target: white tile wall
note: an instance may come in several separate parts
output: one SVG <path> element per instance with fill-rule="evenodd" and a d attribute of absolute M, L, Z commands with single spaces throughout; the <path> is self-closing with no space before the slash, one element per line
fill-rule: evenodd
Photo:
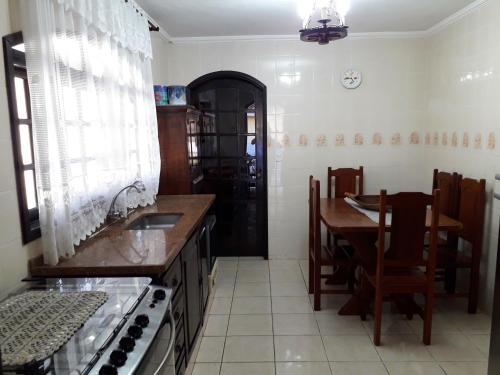
<path fill-rule="evenodd" d="M 494 201 L 491 194 L 495 173 L 500 173 L 500 108 L 498 101 L 500 94 L 500 47 L 497 36 L 500 32 L 500 1 L 489 1 L 473 12 L 426 41 L 426 47 L 428 70 L 427 82 L 428 104 L 428 120 L 422 128 L 422 132 L 439 132 L 440 146 L 425 146 L 425 157 L 426 173 L 430 176 L 434 167 L 446 170 L 455 170 L 467 176 L 486 179 L 488 193 L 481 284 L 483 305 L 490 309 L 494 283 L 500 211 L 500 201 Z M 492 150 L 487 147 L 489 133 L 495 133 L 496 147 Z M 474 148 L 474 137 L 479 133 L 482 138 L 481 149 Z M 457 132 L 459 146 L 453 147 L 450 142 L 453 132 Z M 468 148 L 462 146 L 464 132 L 469 133 L 470 143 Z M 447 133 L 448 145 L 442 145 L 442 133 Z"/>
<path fill-rule="evenodd" d="M 6 96 L 3 52 L 0 52 L 0 300 L 7 293 L 18 285 L 21 279 L 27 275 L 27 263 L 29 258 L 39 253 L 39 240 L 27 246 L 23 247 L 22 243 L 17 202 L 17 194 L 15 188 L 15 179 L 11 145 L 9 116 Z M 0 36 L 12 33 L 9 16 L 9 0 L 0 0 Z"/>

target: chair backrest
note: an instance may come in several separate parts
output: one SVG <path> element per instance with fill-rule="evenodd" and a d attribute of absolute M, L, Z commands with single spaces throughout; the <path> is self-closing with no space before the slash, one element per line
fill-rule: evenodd
<path fill-rule="evenodd" d="M 418 192 L 403 192 L 392 195 L 387 195 L 386 191 L 382 189 L 380 201 L 379 229 L 377 259 L 377 277 L 383 277 L 384 267 L 399 268 L 406 268 L 422 266 L 426 267 L 427 271 L 434 273 L 437 242 L 439 214 L 439 190 L 434 190 L 433 196 Z M 431 237 L 431 243 L 429 247 L 428 256 L 424 258 L 424 240 L 427 230 L 426 225 L 427 209 L 428 205 L 432 205 L 432 218 L 430 231 Z M 390 249 L 385 254 L 386 216 L 389 206 L 392 214 L 390 229 Z"/>
<path fill-rule="evenodd" d="M 481 249 L 483 232 L 486 194 L 485 191 L 486 182 L 484 179 L 478 180 L 468 178 L 464 178 L 461 182 L 458 220 L 462 223 L 463 227 L 461 233 L 461 237 L 473 244 L 474 247 Z"/>
<path fill-rule="evenodd" d="M 440 171 L 438 169 L 434 169 L 433 178 L 433 183 L 432 190 L 439 189 L 440 191 L 440 213 L 455 219 L 458 219 L 458 213 L 460 190 L 460 184 L 463 176 L 455 172 L 451 173 Z"/>
<path fill-rule="evenodd" d="M 328 169 L 328 180 L 327 197 L 332 199 L 332 183 L 335 186 L 334 191 L 334 198 L 343 198 L 346 192 L 357 194 L 363 194 L 363 166 L 360 166 L 359 169 L 348 168 L 344 168 L 332 169 L 330 166 Z M 334 179 L 336 181 L 331 181 Z"/>
<path fill-rule="evenodd" d="M 315 180 L 312 175 L 309 178 L 309 252 L 313 251 L 317 254 L 321 248 L 320 205 L 320 184 L 319 180 Z"/>

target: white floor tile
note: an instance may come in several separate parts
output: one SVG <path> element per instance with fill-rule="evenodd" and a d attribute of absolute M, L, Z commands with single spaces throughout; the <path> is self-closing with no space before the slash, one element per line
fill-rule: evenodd
<path fill-rule="evenodd" d="M 472 341 L 476 347 L 477 348 L 485 355 L 487 356 L 489 355 L 490 341 L 490 335 L 488 334 L 473 334 L 471 335 L 467 335 L 467 336 L 471 342 Z"/>
<path fill-rule="evenodd" d="M 269 271 L 267 270 L 251 270 L 245 269 L 247 270 L 239 270 L 237 274 L 237 279 L 236 279 L 238 283 L 257 282 L 269 282 Z"/>
<path fill-rule="evenodd" d="M 382 320 L 381 331 L 382 335 L 391 334 L 411 334 L 415 332 L 410 326 L 406 317 L 402 315 L 396 314 L 382 314 Z M 371 338 L 373 338 L 374 334 L 374 322 L 373 317 L 369 317 L 369 320 L 362 322 Z M 417 315 L 414 319 L 422 320 Z"/>
<path fill-rule="evenodd" d="M 243 336 L 248 335 L 252 336 L 265 335 L 273 335 L 272 315 L 268 314 L 262 314 L 260 315 L 231 315 L 227 334 L 229 336 Z"/>
<path fill-rule="evenodd" d="M 234 283 L 217 283 L 215 287 L 214 288 L 214 297 L 217 298 L 229 298 L 233 297 L 234 285 Z"/>
<path fill-rule="evenodd" d="M 267 263 L 268 262 L 258 261 L 246 261 L 244 262 L 240 261 L 238 265 L 238 272 L 248 272 L 269 273 L 269 267 Z"/>
<path fill-rule="evenodd" d="M 219 375 L 221 364 L 219 363 L 195 363 L 193 368 L 192 375 Z"/>
<path fill-rule="evenodd" d="M 223 359 L 223 362 L 270 362 L 274 361 L 273 336 L 232 336 L 226 338 L 226 342 Z"/>
<path fill-rule="evenodd" d="M 439 365 L 434 362 L 386 362 L 385 365 L 390 375 L 446 375 Z"/>
<path fill-rule="evenodd" d="M 226 336 L 229 318 L 229 315 L 209 315 L 207 319 L 205 330 L 204 332 L 204 336 Z"/>
<path fill-rule="evenodd" d="M 434 312 L 432 322 L 432 334 L 453 334 L 460 333 L 459 329 L 454 323 L 446 314 L 439 312 Z M 419 316 L 415 316 L 411 321 L 408 321 L 408 323 L 413 332 L 422 336 L 423 332 L 423 320 Z"/>
<path fill-rule="evenodd" d="M 275 335 L 320 335 L 316 320 L 313 314 L 273 314 L 273 329 Z"/>
<path fill-rule="evenodd" d="M 188 371 L 192 375 L 408 375 L 486 375 L 489 346 L 490 319 L 487 315 L 480 313 L 472 315 L 466 313 L 466 299 L 452 299 L 438 302 L 434 313 L 432 346 L 425 346 L 422 342 L 422 321 L 417 315 L 409 322 L 405 316 L 390 313 L 390 304 L 385 304 L 382 325 L 382 345 L 378 347 L 373 346 L 373 317 L 363 323 L 358 316 L 339 316 L 338 311 L 350 297 L 349 295 L 322 295 L 322 311 L 313 312 L 311 303 L 312 295 L 308 295 L 307 284 L 308 260 L 286 260 L 234 259 L 219 260 L 218 267 L 219 274 L 203 334 L 197 342 Z"/>
<path fill-rule="evenodd" d="M 234 293 L 234 297 L 263 297 L 270 296 L 270 283 L 236 283 Z"/>
<path fill-rule="evenodd" d="M 272 309 L 273 313 L 312 313 L 313 311 L 309 301 L 308 297 L 272 297 Z"/>
<path fill-rule="evenodd" d="M 210 311 L 210 314 L 226 315 L 230 313 L 231 309 L 231 306 L 232 298 L 214 298 L 212 304 Z"/>
<path fill-rule="evenodd" d="M 316 320 L 318 324 L 320 331 L 321 335 L 355 334 L 365 334 L 366 330 L 359 316 L 341 316 L 337 314 L 333 314 L 315 313 Z"/>
<path fill-rule="evenodd" d="M 273 362 L 262 362 L 260 363 L 223 363 L 220 374 L 221 375 L 275 375 L 275 366 Z"/>
<path fill-rule="evenodd" d="M 491 331 L 491 318 L 486 315 L 481 313 L 473 314 L 468 314 L 466 310 L 462 312 L 449 312 L 447 315 L 449 319 L 453 322 L 453 324 L 459 328 L 461 332 L 468 334 L 489 334 Z"/>
<path fill-rule="evenodd" d="M 382 336 L 381 346 L 375 348 L 384 362 L 399 361 L 435 361 L 427 349 L 428 347 L 422 343 L 422 338 L 413 334 L 407 335 L 402 334 L 398 335 L 388 335 Z"/>
<path fill-rule="evenodd" d="M 380 358 L 375 349 L 369 336 L 365 334 L 366 335 L 345 335 L 323 336 L 323 339 L 327 356 L 329 361 L 380 361 Z"/>
<path fill-rule="evenodd" d="M 202 337 L 200 347 L 196 358 L 196 362 L 221 362 L 224 348 L 225 337 Z"/>
<path fill-rule="evenodd" d="M 331 370 L 328 362 L 276 362 L 276 375 L 331 375 Z"/>
<path fill-rule="evenodd" d="M 477 361 L 486 360 L 486 356 L 480 352 L 472 342 L 464 335 L 455 334 L 451 335 L 433 335 L 431 344 L 428 348 L 430 352 L 436 361 Z"/>
<path fill-rule="evenodd" d="M 234 297 L 232 303 L 231 314 L 271 314 L 271 301 L 269 297 Z"/>
<path fill-rule="evenodd" d="M 308 362 L 327 361 L 321 337 L 319 336 L 275 336 L 274 341 L 276 357 L 276 361 L 285 362 L 291 361 L 298 362 L 303 361 Z"/>
<path fill-rule="evenodd" d="M 271 296 L 282 296 L 291 297 L 304 296 L 308 296 L 308 292 L 305 286 L 305 282 L 295 282 L 291 283 L 271 283 Z"/>
<path fill-rule="evenodd" d="M 388 374 L 385 367 L 383 363 L 379 362 L 331 362 L 330 364 L 333 375 L 386 375 Z"/>
<path fill-rule="evenodd" d="M 485 362 L 442 362 L 440 364 L 442 369 L 445 371 L 446 375 L 487 375 L 488 369 L 488 364 Z"/>
<path fill-rule="evenodd" d="M 327 295 L 323 294 L 321 297 L 321 311 L 315 311 L 316 314 L 338 314 L 339 309 L 348 301 L 351 296 L 349 295 Z M 311 305 L 313 305 L 313 295 L 309 295 Z"/>
<path fill-rule="evenodd" d="M 304 282 L 303 276 L 300 273 L 296 272 L 289 272 L 289 270 L 283 269 L 273 269 L 271 272 L 270 278 L 272 283 L 279 283 L 300 282 Z"/>

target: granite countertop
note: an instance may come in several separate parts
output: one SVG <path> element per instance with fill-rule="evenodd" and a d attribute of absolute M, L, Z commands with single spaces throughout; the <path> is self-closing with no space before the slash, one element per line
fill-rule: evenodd
<path fill-rule="evenodd" d="M 41 257 L 35 259 L 30 262 L 30 272 L 32 277 L 63 277 L 86 276 L 98 277 L 113 276 L 159 276 L 165 272 L 191 236 L 215 200 L 215 195 L 167 195 L 158 197 L 155 205 L 139 208 L 126 219 L 111 225 L 84 242 L 76 248 L 76 255 L 69 259 L 65 259 L 55 266 L 44 265 Z M 174 227 L 169 230 L 125 230 L 125 227 L 142 215 L 152 213 L 177 213 L 183 215 Z"/>

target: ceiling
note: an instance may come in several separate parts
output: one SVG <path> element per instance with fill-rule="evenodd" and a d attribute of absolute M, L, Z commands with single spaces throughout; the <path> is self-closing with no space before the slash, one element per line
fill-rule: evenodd
<path fill-rule="evenodd" d="M 153 19 L 158 22 L 169 35 L 176 38 L 189 37 L 230 36 L 255 35 L 279 35 L 296 34 L 301 27 L 301 20 L 298 15 L 297 8 L 297 0 L 136 0 Z M 475 0 L 351 0 L 351 9 L 346 18 L 346 22 L 349 26 L 351 32 L 359 33 L 372 32 L 407 32 L 424 31 L 473 2 Z"/>

